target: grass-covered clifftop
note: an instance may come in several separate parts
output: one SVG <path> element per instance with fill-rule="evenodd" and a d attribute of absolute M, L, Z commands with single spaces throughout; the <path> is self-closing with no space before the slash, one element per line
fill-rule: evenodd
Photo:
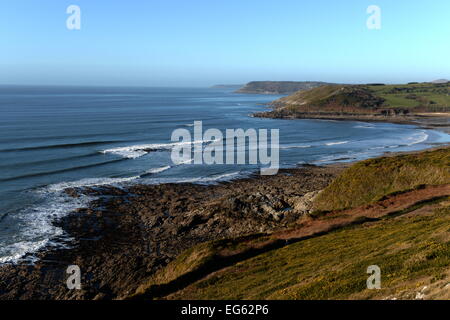
<path fill-rule="evenodd" d="M 253 81 L 248 83 L 240 89 L 235 92 L 238 93 L 243 93 L 266 94 L 291 94 L 297 91 L 302 90 L 307 90 L 328 84 L 324 82 L 310 81 L 304 81 L 300 82 L 294 81 Z"/>
<path fill-rule="evenodd" d="M 449 299 L 450 290 L 448 290 L 450 257 L 449 231 L 450 223 L 450 202 L 440 204 L 421 215 L 410 214 L 397 218 L 392 218 L 341 229 L 331 233 L 292 244 L 280 249 L 267 252 L 212 274 L 167 297 L 171 299 L 372 299 L 416 299 L 420 298 Z M 381 290 L 367 290 L 366 281 L 369 276 L 366 271 L 370 265 L 378 265 L 381 270 Z"/>
<path fill-rule="evenodd" d="M 246 237 L 209 242 L 190 248 L 140 287 L 134 298 L 197 299 L 424 299 L 450 299 L 450 293 L 450 210 L 450 147 L 425 152 L 378 158 L 357 163 L 344 170 L 315 200 L 315 205 L 325 211 L 304 215 L 293 228 L 270 233 L 250 235 Z M 367 268 L 375 264 L 381 268 L 381 290 L 370 290 L 366 288 Z"/>
<path fill-rule="evenodd" d="M 409 154 L 390 157 L 386 157 L 371 159 L 359 162 L 355 164 L 345 171 L 326 188 L 320 193 L 315 203 L 315 209 L 326 211 L 347 209 L 377 201 L 390 194 L 411 190 L 419 187 L 423 185 L 437 185 L 450 183 L 450 148 L 445 148 L 431 151 L 427 151 L 415 154 Z"/>
<path fill-rule="evenodd" d="M 327 85 L 304 91 L 300 91 L 286 97 L 273 101 L 274 111 L 259 113 L 258 116 L 275 117 L 296 117 L 300 118 L 315 117 L 337 117 L 366 116 L 371 117 L 401 116 L 405 117 L 421 115 L 425 113 L 450 113 L 450 82 L 445 83 L 416 83 L 401 85 L 385 85 L 381 84 L 363 85 Z"/>

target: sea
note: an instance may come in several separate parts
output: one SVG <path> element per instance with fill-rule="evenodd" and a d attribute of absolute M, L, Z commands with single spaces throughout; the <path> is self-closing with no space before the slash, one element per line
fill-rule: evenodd
<path fill-rule="evenodd" d="M 178 129 L 193 130 L 194 121 L 202 121 L 203 131 L 213 128 L 225 133 L 225 129 L 279 129 L 280 168 L 290 168 L 307 164 L 317 165 L 358 160 L 379 156 L 386 152 L 419 150 L 450 142 L 450 136 L 439 131 L 423 129 L 413 125 L 373 122 L 312 120 L 288 120 L 251 117 L 253 113 L 267 110 L 267 103 L 281 97 L 276 95 L 237 94 L 227 88 L 85 87 L 68 86 L 0 86 L 0 263 L 34 262 L 36 258 L 34 253 L 45 248 L 70 246 L 72 239 L 52 222 L 81 207 L 86 207 L 93 198 L 89 196 L 73 198 L 64 193 L 65 188 L 112 185 L 124 188 L 131 184 L 191 183 L 210 184 L 244 177 L 257 172 L 261 164 L 196 164 L 188 161 L 174 165 L 171 155 L 173 148 L 178 144 L 171 140 L 172 133 Z M 210 141 L 196 142 L 206 146 Z"/>

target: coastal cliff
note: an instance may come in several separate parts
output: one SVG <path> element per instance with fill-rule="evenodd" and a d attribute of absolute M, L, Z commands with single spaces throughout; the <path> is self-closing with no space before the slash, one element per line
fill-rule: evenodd
<path fill-rule="evenodd" d="M 269 94 L 280 95 L 291 94 L 300 90 L 307 90 L 329 84 L 328 83 L 315 81 L 304 81 L 300 82 L 292 81 L 253 81 L 248 83 L 243 87 L 236 91 L 236 93 L 264 94 Z"/>
<path fill-rule="evenodd" d="M 124 189 L 109 187 L 68 189 L 66 194 L 76 197 L 81 193 L 98 197 L 87 209 L 81 209 L 57 222 L 74 241 L 70 249 L 51 249 L 40 253 L 35 264 L 4 265 L 0 269 L 0 299 L 302 299 L 383 299 L 448 298 L 450 244 L 448 231 L 450 227 L 450 147 L 435 150 L 370 159 L 350 165 L 312 166 L 281 170 L 277 176 L 257 176 L 212 186 L 188 184 L 138 185 Z M 82 290 L 68 290 L 65 284 L 66 264 L 77 264 L 82 270 Z M 372 264 L 379 265 L 383 273 L 383 286 L 381 290 L 367 290 L 365 269 Z"/>
<path fill-rule="evenodd" d="M 272 111 L 256 113 L 254 116 L 274 118 L 302 118 L 348 120 L 386 121 L 397 122 L 410 122 L 422 118 L 438 116 L 444 119 L 450 117 L 450 82 L 445 83 L 416 83 L 404 85 L 385 85 L 381 84 L 363 85 L 327 85 L 304 91 L 300 91 L 271 103 Z"/>

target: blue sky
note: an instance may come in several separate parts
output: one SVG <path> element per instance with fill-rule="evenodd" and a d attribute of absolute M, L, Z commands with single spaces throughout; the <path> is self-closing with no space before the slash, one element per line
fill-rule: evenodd
<path fill-rule="evenodd" d="M 310 0 L 148 0 L 2 0 L 0 6 L 0 84 L 43 84 L 153 86 L 207 86 L 218 83 L 243 83 L 253 80 L 316 80 L 347 83 L 381 82 L 394 83 L 431 80 L 450 77 L 450 1 L 446 0 Z M 66 8 L 73 3 L 81 8 L 81 30 L 67 30 L 66 25 Z M 381 30 L 369 30 L 366 26 L 367 15 L 366 10 L 369 5 L 379 5 L 381 13 Z"/>

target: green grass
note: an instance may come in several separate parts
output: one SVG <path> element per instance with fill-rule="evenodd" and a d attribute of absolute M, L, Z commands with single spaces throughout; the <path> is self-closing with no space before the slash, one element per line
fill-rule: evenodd
<path fill-rule="evenodd" d="M 432 108 L 443 109 L 440 111 L 450 111 L 450 83 L 444 84 L 418 83 L 417 84 L 399 85 L 369 86 L 368 87 L 374 94 L 385 99 L 384 107 L 397 108 L 413 108 L 422 107 L 428 109 Z"/>
<path fill-rule="evenodd" d="M 432 150 L 419 153 L 372 159 L 356 163 L 346 170 L 326 188 L 319 195 L 315 203 L 315 209 L 319 211 L 325 211 L 340 210 L 355 207 L 377 201 L 387 195 L 397 192 L 401 192 L 413 189 L 423 185 L 437 185 L 450 183 L 450 148 Z"/>
<path fill-rule="evenodd" d="M 406 290 L 414 291 L 417 287 L 446 277 L 450 263 L 450 197 L 441 197 L 422 202 L 374 221 L 345 227 L 335 231 L 286 246 L 284 241 L 270 235 L 256 234 L 233 239 L 216 240 L 195 246 L 183 253 L 139 288 L 134 298 L 157 298 L 166 297 L 178 299 L 349 299 L 381 298 Z M 367 204 L 381 199 L 390 194 L 399 193 L 429 184 L 433 185 L 450 183 L 450 147 L 425 152 L 372 159 L 357 163 L 348 168 L 319 195 L 316 205 L 326 217 L 326 210 L 338 210 Z M 382 290 L 366 290 L 367 267 L 371 265 L 378 265 L 382 272 Z M 420 210 L 423 215 L 407 216 L 414 210 Z"/>
<path fill-rule="evenodd" d="M 271 251 L 237 264 L 200 281 L 177 293 L 171 298 L 192 299 L 317 299 L 380 298 L 406 288 L 414 289 L 418 286 L 443 278 L 450 264 L 450 206 L 435 210 L 432 215 L 405 217 L 384 220 L 355 227 L 348 227 L 329 234 L 292 244 L 281 249 Z M 378 265 L 381 269 L 382 290 L 370 290 L 366 289 L 367 269 L 371 265 Z"/>
<path fill-rule="evenodd" d="M 420 106 L 420 102 L 416 100 L 408 99 L 404 96 L 400 95 L 381 95 L 381 97 L 385 99 L 385 106 L 393 107 L 394 108 L 396 107 L 411 108 Z"/>
<path fill-rule="evenodd" d="M 293 113 L 297 112 L 320 112 L 329 111 L 355 113 L 371 113 L 378 110 L 392 109 L 396 109 L 411 113 L 434 112 L 450 112 L 450 82 L 445 84 L 422 83 L 401 85 L 326 85 L 308 90 L 304 91 L 299 91 L 289 96 L 275 101 L 275 104 L 279 103 L 286 108 L 283 111 Z"/>
<path fill-rule="evenodd" d="M 269 237 L 263 234 L 251 234 L 251 235 L 230 239 L 224 239 L 205 242 L 195 246 L 185 251 L 174 260 L 144 283 L 139 287 L 133 297 L 138 298 L 144 296 L 158 296 L 162 290 L 166 290 L 166 287 L 177 286 L 176 282 L 183 278 L 195 277 L 194 274 L 200 272 L 200 274 L 207 272 L 210 269 L 220 269 L 221 266 L 216 264 L 219 259 L 224 259 L 249 252 L 252 248 L 268 241 L 271 241 Z"/>

